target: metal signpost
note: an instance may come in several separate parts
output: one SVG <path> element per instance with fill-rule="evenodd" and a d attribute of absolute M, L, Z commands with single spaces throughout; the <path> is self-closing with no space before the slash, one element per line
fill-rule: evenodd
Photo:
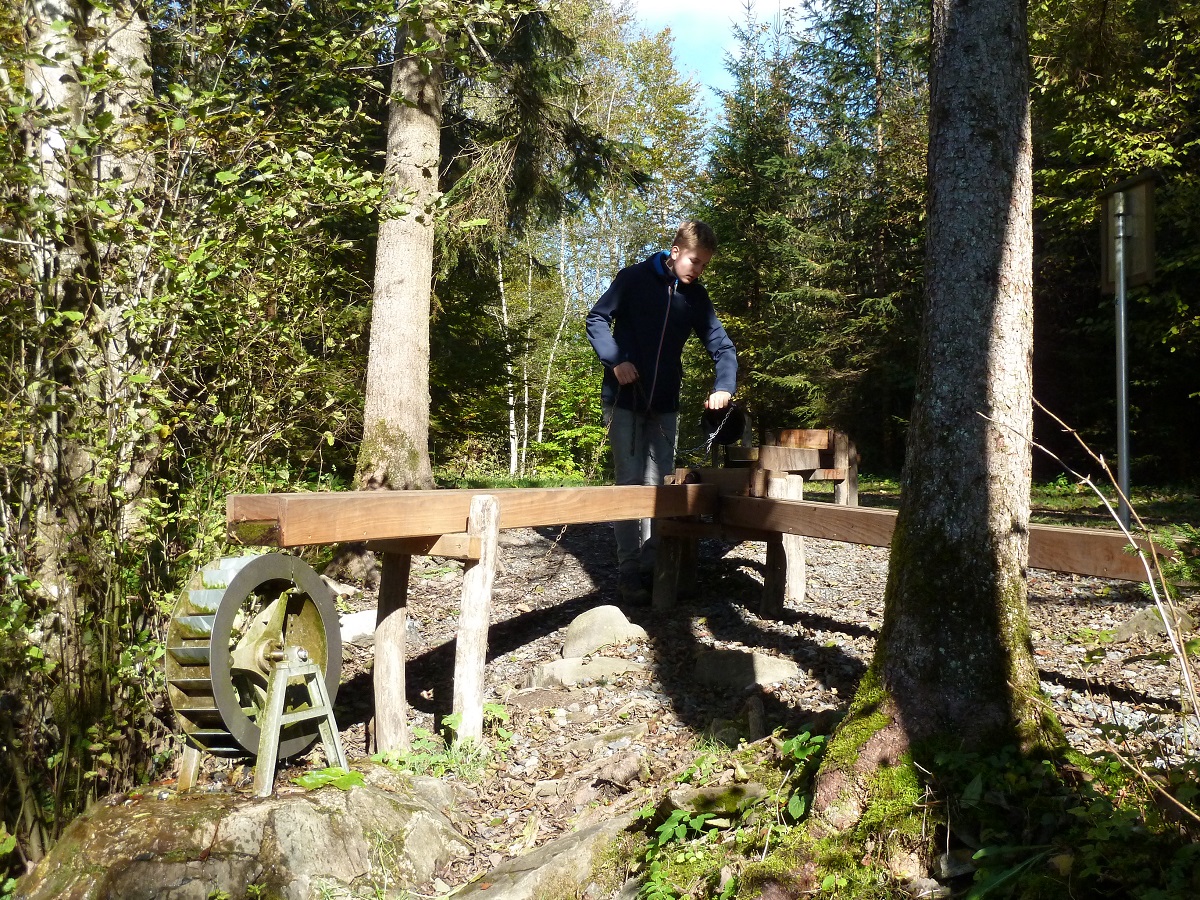
<path fill-rule="evenodd" d="M 1153 278 L 1153 174 L 1145 174 L 1123 182 L 1102 193 L 1102 290 L 1114 292 L 1116 312 L 1117 445 L 1118 485 L 1121 495 L 1118 514 L 1122 525 L 1128 530 L 1130 524 L 1129 483 L 1128 371 L 1126 325 L 1126 288 L 1150 282 Z"/>

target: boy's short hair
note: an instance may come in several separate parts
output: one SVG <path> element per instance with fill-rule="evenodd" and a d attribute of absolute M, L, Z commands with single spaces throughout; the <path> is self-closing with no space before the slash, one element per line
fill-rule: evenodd
<path fill-rule="evenodd" d="M 697 220 L 688 220 L 680 225 L 671 246 L 678 246 L 685 249 L 700 249 L 714 254 L 717 247 L 717 238 L 712 228 L 705 223 Z"/>

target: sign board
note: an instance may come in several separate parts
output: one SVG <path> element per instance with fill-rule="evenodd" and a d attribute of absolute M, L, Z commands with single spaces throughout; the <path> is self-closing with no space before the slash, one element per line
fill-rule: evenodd
<path fill-rule="evenodd" d="M 1104 293 L 1116 293 L 1115 266 L 1116 215 L 1118 194 L 1123 194 L 1125 217 L 1125 260 L 1126 286 L 1133 287 L 1151 282 L 1154 277 L 1154 219 L 1153 182 L 1157 175 L 1147 174 L 1121 183 L 1101 194 L 1101 287 Z"/>

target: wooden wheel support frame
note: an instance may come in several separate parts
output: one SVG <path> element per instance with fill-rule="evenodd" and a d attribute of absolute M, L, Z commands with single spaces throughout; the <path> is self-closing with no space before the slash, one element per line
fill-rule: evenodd
<path fill-rule="evenodd" d="M 802 603 L 804 586 L 803 537 L 880 546 L 889 546 L 895 521 L 894 511 L 802 500 L 804 475 L 751 469 L 678 470 L 664 486 L 601 487 L 475 491 L 462 490 L 233 495 L 227 499 L 227 520 L 232 538 L 244 544 L 281 547 L 363 541 L 383 559 L 375 648 L 376 746 L 382 750 L 408 749 L 409 741 L 405 703 L 405 637 L 408 582 L 413 554 L 463 559 L 465 569 L 454 678 L 454 712 L 459 716 L 458 740 L 481 739 L 483 719 L 483 676 L 500 529 L 657 518 L 663 535 L 652 600 L 655 611 L 670 611 L 681 586 L 696 565 L 688 560 L 698 537 L 767 541 L 770 562 L 763 598 L 763 615 L 779 615 L 785 606 Z M 1030 525 L 1030 567 L 1143 582 L 1148 574 L 1141 557 L 1126 552 L 1127 542 L 1119 531 Z M 1139 550 L 1151 551 L 1149 543 L 1139 540 Z"/>

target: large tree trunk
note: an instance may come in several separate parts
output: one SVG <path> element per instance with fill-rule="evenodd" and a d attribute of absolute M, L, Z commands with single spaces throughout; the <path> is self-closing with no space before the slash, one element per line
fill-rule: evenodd
<path fill-rule="evenodd" d="M 1030 477 L 1032 311 L 1031 164 L 1025 9 L 1020 0 L 934 1 L 932 49 L 926 303 L 917 394 L 910 426 L 899 514 L 892 545 L 884 622 L 874 660 L 845 723 L 834 737 L 815 806 L 839 828 L 855 822 L 870 799 L 865 786 L 878 766 L 899 764 L 908 752 L 928 765 L 931 748 L 986 748 L 1014 742 L 1027 748 L 1054 737 L 1053 722 L 1044 722 L 1027 621 L 1025 576 Z"/>
<path fill-rule="evenodd" d="M 397 58 L 393 66 L 387 147 L 386 175 L 389 183 L 389 204 L 403 204 L 403 215 L 384 215 L 379 229 L 366 387 L 363 438 L 357 465 L 356 483 L 365 488 L 428 488 L 433 486 L 428 447 L 429 425 L 429 318 L 435 230 L 434 213 L 438 192 L 442 90 L 440 59 L 408 54 L 409 36 L 401 32 L 397 44 Z M 441 37 L 427 25 L 424 34 L 440 44 Z"/>
<path fill-rule="evenodd" d="M 120 226 L 136 192 L 148 186 L 154 157 L 145 147 L 144 106 L 150 90 L 146 22 L 132 5 L 121 1 L 103 9 L 65 0 L 28 0 L 25 19 L 29 49 L 22 76 L 34 114 L 26 117 L 26 151 L 30 167 L 29 195 L 10 232 L 27 255 L 31 275 L 11 309 L 26 419 L 23 423 L 25 449 L 19 489 L 6 491 L 0 550 L 35 574 L 40 587 L 27 590 L 31 618 L 54 626 L 10 634 L 10 639 L 33 641 L 54 666 L 20 666 L 3 672 L 3 687 L 18 706 L 2 737 L 9 749 L 0 779 L 18 784 L 21 850 L 29 861 L 37 857 L 65 813 L 82 806 L 95 788 L 126 785 L 144 748 L 135 722 L 127 722 L 126 741 L 99 765 L 88 732 L 112 733 L 128 693 L 141 687 L 115 683 L 121 631 L 141 626 L 137 599 L 124 597 L 120 556 L 144 477 L 160 451 L 144 385 L 153 380 L 154 349 L 131 333 L 134 310 L 145 300 L 148 251 L 136 229 Z M 59 759 L 51 770 L 42 762 L 49 757 Z M 87 770 L 105 770 L 85 780 Z"/>

